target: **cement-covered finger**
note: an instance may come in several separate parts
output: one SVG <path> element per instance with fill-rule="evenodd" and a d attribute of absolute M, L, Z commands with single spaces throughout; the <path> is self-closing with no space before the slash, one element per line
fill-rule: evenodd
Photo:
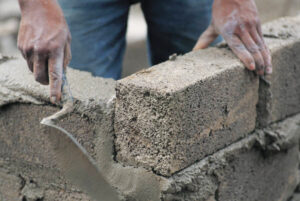
<path fill-rule="evenodd" d="M 61 98 L 62 77 L 63 72 L 64 56 L 64 50 L 62 49 L 60 49 L 50 54 L 48 64 L 49 79 L 50 87 L 50 99 L 52 103 L 58 102 Z"/>
<path fill-rule="evenodd" d="M 261 49 L 254 41 L 249 33 L 248 33 L 246 29 L 245 31 L 241 32 L 241 33 L 239 36 L 250 54 L 251 54 L 255 61 L 256 65 L 256 70 L 257 74 L 262 75 L 264 74 L 265 63 L 264 60 L 261 50 Z"/>
<path fill-rule="evenodd" d="M 271 74 L 272 72 L 272 63 L 271 54 L 263 39 L 260 26 L 257 27 L 259 28 L 253 28 L 251 31 L 251 35 L 253 39 L 260 48 L 262 57 L 263 57 L 265 65 L 265 70 L 266 74 Z"/>
<path fill-rule="evenodd" d="M 240 39 L 236 35 L 230 36 L 225 36 L 227 35 L 223 36 L 225 40 L 229 46 L 238 58 L 243 62 L 247 69 L 251 70 L 251 71 L 255 70 L 255 61 L 253 57 L 250 53 L 246 48 Z"/>
<path fill-rule="evenodd" d="M 42 84 L 47 85 L 49 84 L 48 67 L 48 58 L 44 55 L 39 54 L 35 54 L 34 57 L 34 76 L 36 81 Z"/>

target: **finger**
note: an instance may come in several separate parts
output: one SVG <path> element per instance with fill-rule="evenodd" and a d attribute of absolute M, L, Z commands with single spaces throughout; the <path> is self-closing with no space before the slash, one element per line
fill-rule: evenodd
<path fill-rule="evenodd" d="M 203 49 L 208 47 L 218 36 L 219 35 L 215 30 L 215 29 L 212 24 L 202 33 L 202 34 L 194 47 L 193 50 Z"/>
<path fill-rule="evenodd" d="M 72 56 L 71 57 L 71 52 L 70 43 L 67 43 L 64 50 L 64 61 L 63 66 L 66 71 L 66 69 L 70 61 Z"/>
<path fill-rule="evenodd" d="M 48 67 L 47 60 L 48 60 L 46 56 L 39 54 L 35 54 L 34 57 L 34 62 L 33 66 L 34 76 L 36 81 L 41 83 L 42 84 L 47 85 L 49 84 Z"/>
<path fill-rule="evenodd" d="M 33 63 L 30 57 L 27 56 L 31 54 L 27 54 L 26 50 L 27 50 L 29 49 L 25 49 L 24 41 L 23 37 L 24 39 L 24 34 L 22 34 L 21 29 L 22 29 L 21 26 L 19 31 L 18 38 L 18 48 L 20 51 L 23 57 L 26 61 L 29 69 L 32 73 L 33 71 Z"/>
<path fill-rule="evenodd" d="M 62 78 L 64 59 L 64 50 L 62 49 L 63 50 L 59 50 L 54 53 L 50 55 L 48 62 L 49 81 L 50 85 L 50 99 L 53 104 L 61 99 L 61 94 Z"/>
<path fill-rule="evenodd" d="M 265 71 L 267 74 L 271 74 L 272 72 L 272 65 L 271 56 L 270 52 L 263 39 L 261 31 L 261 27 L 259 25 L 258 28 L 252 28 L 251 31 L 251 35 L 256 44 L 260 47 L 261 51 L 261 54 L 264 60 L 265 66 Z"/>
<path fill-rule="evenodd" d="M 32 73 L 33 71 L 33 62 L 34 64 L 33 59 L 34 61 L 33 53 L 33 49 L 31 47 L 27 46 L 26 45 L 23 51 L 23 54 L 25 59 L 27 62 L 29 68 Z"/>
<path fill-rule="evenodd" d="M 258 23 L 256 27 L 257 32 L 261 38 L 263 38 L 263 34 L 261 26 L 261 23 Z"/>
<path fill-rule="evenodd" d="M 26 59 L 28 67 L 31 72 L 33 72 L 33 60 L 31 59 Z"/>
<path fill-rule="evenodd" d="M 265 65 L 263 57 L 260 49 L 257 45 L 253 40 L 248 31 L 243 31 L 239 36 L 247 49 L 253 57 L 255 61 L 256 65 L 256 70 L 257 74 L 262 75 L 264 74 L 264 69 Z"/>
<path fill-rule="evenodd" d="M 227 36 L 225 35 L 223 36 L 228 45 L 241 61 L 245 64 L 246 68 L 252 71 L 255 70 L 255 62 L 253 57 L 246 48 L 240 39 L 235 35 L 231 36 Z"/>

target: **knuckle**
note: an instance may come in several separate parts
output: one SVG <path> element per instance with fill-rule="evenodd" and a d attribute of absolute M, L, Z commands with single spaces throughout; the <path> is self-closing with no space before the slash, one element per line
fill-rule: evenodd
<path fill-rule="evenodd" d="M 261 23 L 260 19 L 261 18 L 258 17 L 254 18 L 254 24 L 256 25 L 260 25 Z"/>
<path fill-rule="evenodd" d="M 49 77 L 50 75 L 51 79 L 51 80 L 55 82 L 60 80 L 61 78 L 61 74 L 56 71 L 50 71 Z"/>
<path fill-rule="evenodd" d="M 248 49 L 250 53 L 254 54 L 258 54 L 260 52 L 260 48 L 257 46 L 250 46 Z"/>
<path fill-rule="evenodd" d="M 231 46 L 231 48 L 235 49 L 239 51 L 244 51 L 244 46 L 242 44 L 238 43 L 233 43 Z"/>
<path fill-rule="evenodd" d="M 62 45 L 61 45 L 57 43 L 53 44 L 50 46 L 50 51 L 51 53 L 55 53 L 56 52 L 62 48 Z"/>
<path fill-rule="evenodd" d="M 220 29 L 220 33 L 227 35 L 233 35 L 236 30 L 237 27 L 236 24 L 226 23 L 228 24 L 226 24 Z"/>
<path fill-rule="evenodd" d="M 48 52 L 48 48 L 47 44 L 46 44 L 43 42 L 39 42 L 35 44 L 34 48 L 34 52 L 38 53 L 39 54 L 43 54 Z"/>
<path fill-rule="evenodd" d="M 241 32 L 244 32 L 246 29 L 246 25 L 248 24 L 244 23 L 240 23 L 237 28 L 239 28 L 237 29 Z"/>
<path fill-rule="evenodd" d="M 34 52 L 38 53 L 39 54 L 43 54 L 48 52 L 47 48 L 43 46 L 38 46 L 34 48 Z"/>
<path fill-rule="evenodd" d="M 247 19 L 244 21 L 245 25 L 245 26 L 249 27 L 253 26 L 253 20 L 251 19 Z"/>
<path fill-rule="evenodd" d="M 17 47 L 21 52 L 23 49 L 23 45 L 22 45 L 18 43 L 17 46 Z"/>
<path fill-rule="evenodd" d="M 242 33 L 241 28 L 242 27 L 238 26 L 234 28 L 233 33 L 236 35 L 240 35 Z"/>
<path fill-rule="evenodd" d="M 244 22 L 245 27 L 249 28 L 256 27 L 258 23 L 258 19 L 256 18 L 252 18 L 250 19 L 246 19 Z"/>
<path fill-rule="evenodd" d="M 258 40 L 257 45 L 257 46 L 259 50 L 260 51 L 264 51 L 265 49 L 265 45 L 263 41 L 262 40 Z"/>
<path fill-rule="evenodd" d="M 33 48 L 33 46 L 29 45 L 31 46 L 23 47 L 23 51 L 26 53 L 28 53 L 32 52 Z"/>

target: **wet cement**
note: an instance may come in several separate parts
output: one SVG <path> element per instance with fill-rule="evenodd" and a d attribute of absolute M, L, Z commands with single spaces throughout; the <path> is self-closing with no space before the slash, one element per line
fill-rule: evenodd
<path fill-rule="evenodd" d="M 44 118 L 58 111 L 62 105 L 49 105 L 48 86 L 42 86 L 35 82 L 31 73 L 25 68 L 26 64 L 23 60 L 11 59 L 0 64 L 0 72 L 2 75 L 0 79 L 0 119 L 1 117 L 0 133 L 2 138 L 0 148 L 0 158 L 5 162 L 3 167 L 10 170 L 15 176 L 22 172 L 22 177 L 36 181 L 40 189 L 50 189 L 54 191 L 61 189 L 68 191 L 72 189 L 78 189 L 67 182 L 53 161 L 53 153 L 49 144 L 42 132 L 40 121 Z M 136 168 L 119 164 L 114 161 L 113 128 L 115 82 L 112 80 L 92 77 L 89 73 L 80 72 L 70 69 L 67 75 L 75 101 L 74 111 L 57 122 L 62 127 L 72 134 L 96 161 L 99 168 L 107 178 L 110 184 L 117 189 L 123 199 L 130 200 L 159 200 L 160 194 L 160 179 L 150 171 L 147 171 L 142 168 Z"/>

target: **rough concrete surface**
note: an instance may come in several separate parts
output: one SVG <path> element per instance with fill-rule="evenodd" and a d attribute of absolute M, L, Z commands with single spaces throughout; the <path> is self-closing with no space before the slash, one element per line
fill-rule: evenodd
<path fill-rule="evenodd" d="M 298 56 L 300 52 L 300 16 L 292 18 L 283 18 L 274 22 L 266 24 L 263 30 L 272 53 L 273 59 L 273 75 L 265 77 L 265 81 L 261 80 L 259 92 L 260 95 L 258 107 L 258 122 L 260 126 L 265 126 L 272 122 L 275 122 L 300 111 L 300 83 L 299 79 L 300 75 L 300 57 Z"/>
<path fill-rule="evenodd" d="M 9 175 L 9 173 L 5 171 L 1 170 L 1 167 L 0 169 L 0 200 L 2 201 L 6 201 L 19 200 L 19 196 L 20 190 L 18 189 L 21 189 L 22 185 L 21 179 L 17 176 L 13 175 Z"/>
<path fill-rule="evenodd" d="M 244 200 L 249 201 L 286 201 L 293 193 L 299 182 L 299 147 L 300 125 L 300 114 L 282 122 L 275 124 L 264 130 L 258 130 L 252 135 L 238 142 L 191 166 L 171 177 L 169 185 L 164 191 L 163 196 L 165 200 L 174 200 L 179 201 L 183 200 L 196 201 L 240 201 Z M 278 144 L 278 150 L 273 150 L 274 144 Z M 285 141 L 286 143 L 279 143 L 279 141 Z"/>
<path fill-rule="evenodd" d="M 122 200 L 151 201 L 166 200 L 229 201 L 287 201 L 293 194 L 299 182 L 299 156 L 300 114 L 286 118 L 299 112 L 298 85 L 298 62 L 293 53 L 299 50 L 299 17 L 285 19 L 269 24 L 265 30 L 267 42 L 274 58 L 274 78 L 267 77 L 261 82 L 253 73 L 249 73 L 226 47 L 213 48 L 188 54 L 168 62 L 140 72 L 119 82 L 115 93 L 116 82 L 112 80 L 92 77 L 91 74 L 69 69 L 68 76 L 75 102 L 74 110 L 60 119 L 57 123 L 72 133 L 94 159 L 109 183 L 117 189 Z M 50 146 L 44 135 L 39 123 L 42 118 L 59 110 L 62 105 L 53 105 L 49 103 L 48 86 L 42 86 L 35 82 L 24 60 L 9 58 L 0 56 L 0 200 L 12 201 L 19 200 L 25 201 L 90 200 L 88 196 L 67 181 L 56 166 Z M 267 122 L 268 127 L 253 131 L 257 122 Z M 293 70 L 293 65 L 297 65 L 294 73 L 284 73 L 284 67 Z M 255 114 L 267 110 L 267 115 L 257 119 Z M 286 101 L 280 98 L 281 93 L 288 97 Z M 280 59 L 289 61 L 284 64 Z M 282 86 L 277 86 L 275 82 L 279 82 Z"/>
<path fill-rule="evenodd" d="M 300 72 L 298 52 L 300 51 L 299 45 L 300 16 L 292 18 L 287 18 L 268 24 L 264 29 L 266 36 L 266 41 L 272 52 L 274 69 L 273 75 L 261 79 L 259 91 L 257 76 L 245 70 L 243 66 L 238 60 L 227 48 L 212 48 L 187 54 L 173 61 L 169 61 L 140 72 L 119 81 L 117 85 L 117 93 L 115 117 L 115 123 L 117 160 L 127 164 L 139 166 L 154 170 L 158 174 L 169 176 L 210 154 L 243 137 L 254 129 L 256 118 L 256 105 L 259 94 L 260 98 L 258 109 L 258 123 L 264 126 L 269 123 L 277 121 L 300 111 L 300 84 L 299 80 Z"/>
<path fill-rule="evenodd" d="M 190 53 L 183 57 L 179 57 L 175 62 L 170 61 L 131 76 L 120 81 L 117 86 L 117 93 L 115 123 L 117 159 L 127 164 L 140 165 L 152 169 L 159 174 L 169 176 L 175 172 L 184 168 L 223 147 L 243 137 L 254 129 L 255 125 L 258 83 L 258 79 L 244 69 L 228 50 L 222 50 L 214 48 L 200 52 Z"/>
<path fill-rule="evenodd" d="M 28 181 L 33 180 L 35 183 L 34 192 L 44 191 L 43 201 L 59 199 L 59 195 L 51 198 L 50 193 L 60 195 L 58 192 L 65 191 L 70 193 L 61 193 L 61 196 L 70 199 L 74 192 L 79 191 L 74 186 L 67 182 L 56 167 L 51 148 L 47 140 L 43 135 L 43 131 L 39 123 L 41 119 L 59 110 L 59 105 L 49 105 L 48 86 L 41 86 L 35 82 L 24 61 L 19 59 L 10 59 L 5 57 L 1 59 L 0 70 L 0 131 L 1 135 L 0 148 L 0 158 L 2 161 L 1 167 L 15 176 L 20 175 Z M 113 159 L 113 115 L 115 91 L 115 81 L 109 79 L 105 79 L 92 77 L 89 73 L 85 73 L 70 69 L 68 72 L 68 78 L 75 101 L 75 107 L 74 111 L 59 120 L 58 124 L 70 131 L 96 161 L 100 169 L 103 173 L 110 184 L 117 188 L 122 199 L 133 200 L 159 200 L 160 192 L 160 179 L 152 173 L 141 168 L 125 167 L 120 164 L 115 163 Z M 77 200 L 88 200 L 88 197 L 79 192 Z"/>

